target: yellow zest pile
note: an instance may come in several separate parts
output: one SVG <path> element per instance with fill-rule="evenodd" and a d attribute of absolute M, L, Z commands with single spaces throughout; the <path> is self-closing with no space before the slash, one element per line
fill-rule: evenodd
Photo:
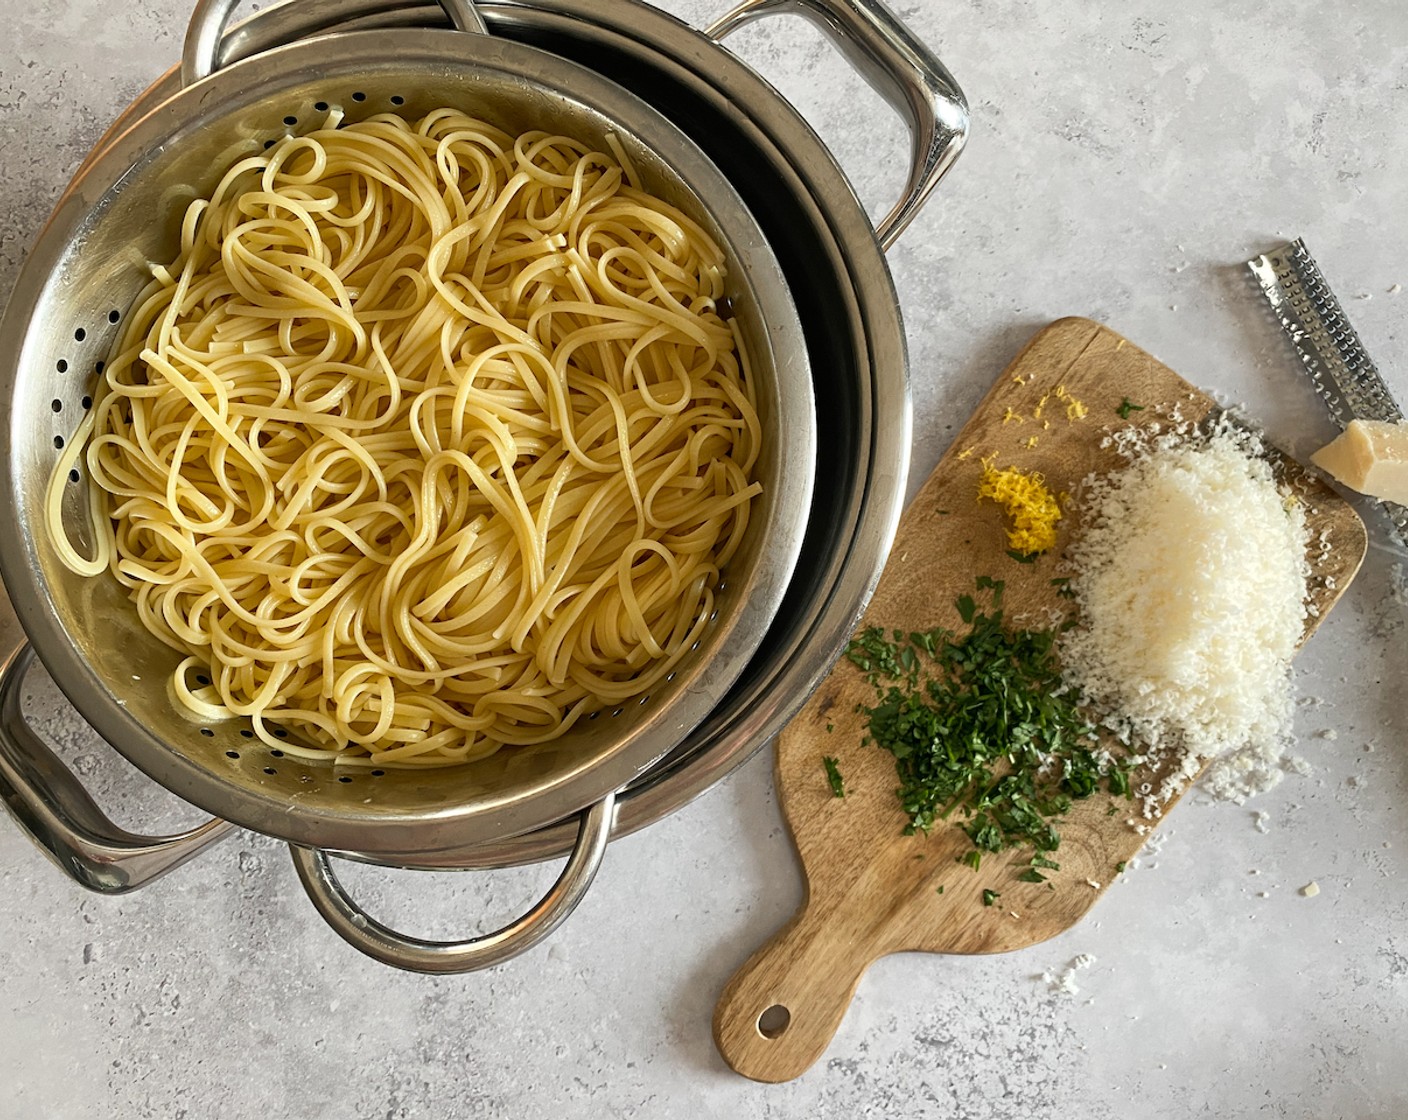
<path fill-rule="evenodd" d="M 1037 472 L 1024 473 L 1016 468 L 997 470 L 988 458 L 983 461 L 983 473 L 977 487 L 978 501 L 986 498 L 998 503 L 1012 520 L 1013 528 L 1008 531 L 1008 543 L 1014 551 L 1028 555 L 1047 551 L 1056 544 L 1056 523 L 1062 516 L 1056 497 L 1045 487 L 1043 476 Z"/>

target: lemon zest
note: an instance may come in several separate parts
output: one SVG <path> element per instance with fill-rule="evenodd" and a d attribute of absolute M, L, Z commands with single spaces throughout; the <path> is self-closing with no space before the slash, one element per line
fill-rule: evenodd
<path fill-rule="evenodd" d="M 1007 533 L 1009 545 L 1015 551 L 1028 555 L 1048 551 L 1056 544 L 1056 523 L 1062 516 L 1056 497 L 1046 488 L 1043 476 L 1038 472 L 1024 472 L 1014 467 L 998 471 L 990 458 L 982 460 L 983 473 L 978 483 L 977 498 L 979 502 L 986 498 L 998 503 L 1013 522 Z"/>
<path fill-rule="evenodd" d="M 1059 385 L 1055 391 L 1055 396 L 1065 404 L 1067 419 L 1072 422 L 1083 418 L 1089 413 L 1086 405 L 1067 391 L 1064 385 Z"/>

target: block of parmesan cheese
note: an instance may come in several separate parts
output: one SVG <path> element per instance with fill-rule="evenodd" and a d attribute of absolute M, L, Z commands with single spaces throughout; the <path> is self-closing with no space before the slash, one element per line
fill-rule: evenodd
<path fill-rule="evenodd" d="M 1408 423 L 1353 420 L 1339 437 L 1311 456 L 1311 461 L 1346 486 L 1361 493 L 1408 506 Z"/>

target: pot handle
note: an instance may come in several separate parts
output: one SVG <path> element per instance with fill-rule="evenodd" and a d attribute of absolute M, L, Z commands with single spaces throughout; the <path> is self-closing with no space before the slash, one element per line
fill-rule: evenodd
<path fill-rule="evenodd" d="M 365 914 L 334 875 L 327 851 L 289 845 L 297 873 L 315 908 L 336 933 L 356 949 L 382 963 L 408 971 L 432 974 L 464 973 L 489 968 L 524 953 L 552 933 L 576 908 L 593 880 L 603 858 L 613 822 L 616 795 L 610 794 L 583 812 L 576 843 L 555 885 L 529 912 L 492 933 L 462 941 L 449 942 L 429 941 L 398 933 Z"/>
<path fill-rule="evenodd" d="M 88 889 L 107 894 L 124 894 L 175 868 L 235 830 L 235 824 L 216 818 L 175 836 L 145 837 L 131 834 L 109 820 L 72 773 L 27 723 L 21 708 L 21 684 L 33 660 L 33 650 L 26 641 L 0 664 L 0 797 L 16 821 L 68 876 Z"/>
<path fill-rule="evenodd" d="M 912 162 L 903 197 L 875 229 L 882 248 L 888 249 L 909 225 L 965 146 L 971 117 L 964 94 L 942 63 L 880 0 L 745 0 L 703 32 L 717 42 L 743 25 L 769 15 L 788 13 L 803 16 L 821 29 L 857 71 L 908 123 L 912 141 Z"/>
<path fill-rule="evenodd" d="M 241 0 L 198 0 L 190 21 L 183 47 L 181 70 L 181 84 L 183 88 L 211 75 L 220 68 L 221 41 L 231 16 Z M 474 0 L 438 0 L 454 27 L 462 31 L 488 34 L 487 25 L 475 6 Z"/>

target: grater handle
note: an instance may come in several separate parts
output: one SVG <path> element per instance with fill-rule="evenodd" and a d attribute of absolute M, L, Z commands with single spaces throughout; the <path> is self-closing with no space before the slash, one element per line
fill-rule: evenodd
<path fill-rule="evenodd" d="M 181 68 L 181 86 L 187 87 L 219 70 L 222 40 L 230 19 L 241 0 L 198 0 L 189 24 L 183 48 Z M 454 27 L 461 31 L 488 34 L 487 26 L 472 0 L 438 0 Z"/>
<path fill-rule="evenodd" d="M 20 707 L 21 685 L 33 660 L 32 648 L 24 642 L 0 666 L 0 798 L 18 824 L 72 880 L 93 891 L 115 895 L 131 891 L 182 864 L 235 830 L 235 824 L 216 818 L 180 834 L 157 837 L 138 836 L 121 829 L 104 814 L 78 780 L 28 724 Z"/>
<path fill-rule="evenodd" d="M 912 145 L 911 168 L 902 198 L 875 228 L 881 246 L 887 250 L 911 223 L 966 144 L 971 118 L 965 95 L 939 59 L 879 0 L 745 0 L 703 32 L 716 43 L 746 23 L 775 14 L 794 14 L 806 18 L 826 34 L 858 73 L 901 115 L 909 127 Z"/>
<path fill-rule="evenodd" d="M 524 953 L 545 939 L 569 916 L 583 898 L 601 864 L 613 825 L 616 794 L 612 793 L 582 813 L 577 841 L 560 876 L 549 891 L 529 912 L 492 933 L 456 942 L 430 941 L 402 934 L 366 915 L 335 876 L 327 851 L 289 845 L 297 874 L 316 909 L 334 931 L 356 949 L 380 962 L 399 969 L 430 974 L 454 974 L 487 969 Z"/>

